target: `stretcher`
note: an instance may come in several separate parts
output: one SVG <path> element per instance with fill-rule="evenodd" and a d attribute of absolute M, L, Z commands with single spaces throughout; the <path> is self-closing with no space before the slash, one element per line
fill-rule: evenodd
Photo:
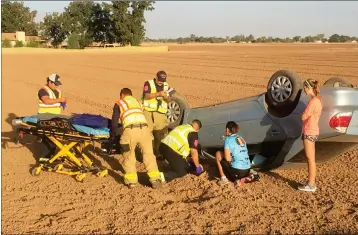
<path fill-rule="evenodd" d="M 39 161 L 31 171 L 32 176 L 38 176 L 42 170 L 50 171 L 67 175 L 74 176 L 77 181 L 82 182 L 86 176 L 87 173 L 94 173 L 99 177 L 104 177 L 108 174 L 108 170 L 100 166 L 96 166 L 84 152 L 83 149 L 92 143 L 96 142 L 101 144 L 101 146 L 109 141 L 110 136 L 109 121 L 107 127 L 96 128 L 83 125 L 77 125 L 72 123 L 72 116 L 48 114 L 39 114 L 31 116 L 21 117 L 12 120 L 12 124 L 17 130 L 17 142 L 18 144 L 25 134 L 36 136 L 39 142 L 44 141 L 52 143 L 55 147 L 51 153 L 52 157 L 44 161 Z"/>

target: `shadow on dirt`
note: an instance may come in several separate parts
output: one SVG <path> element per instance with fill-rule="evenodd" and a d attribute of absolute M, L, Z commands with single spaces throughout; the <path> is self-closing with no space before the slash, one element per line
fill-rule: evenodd
<path fill-rule="evenodd" d="M 125 174 L 125 171 L 122 165 L 124 160 L 122 155 L 119 153 L 114 154 L 116 155 L 109 155 L 105 153 L 103 153 L 101 149 L 97 147 L 95 150 L 96 154 L 100 157 L 109 165 L 111 169 L 108 169 L 109 173 L 118 183 L 123 184 L 124 184 L 124 179 L 123 175 Z M 146 171 L 143 172 L 137 171 L 138 179 L 138 183 L 147 186 L 151 186 L 148 176 Z M 143 156 L 140 148 L 138 146 L 135 150 L 135 154 L 137 162 L 143 164 Z M 165 172 L 168 168 L 167 164 L 163 161 L 161 161 L 157 160 L 159 171 Z M 120 171 L 122 175 L 121 175 L 115 171 Z"/>
<path fill-rule="evenodd" d="M 43 145 L 36 142 L 36 137 L 34 136 L 28 135 L 24 135 L 23 139 L 17 144 L 16 141 L 18 136 L 17 135 L 17 129 L 13 126 L 12 125 L 12 120 L 18 117 L 17 115 L 13 113 L 9 113 L 7 118 L 4 120 L 12 127 L 12 131 L 6 132 L 2 132 L 1 134 L 2 144 L 2 148 L 4 149 L 8 149 L 21 148 L 26 147 L 32 154 L 35 160 L 39 158 L 37 157 L 42 155 L 40 154 L 43 153 L 46 149 Z M 10 142 L 13 145 L 15 146 L 10 146 Z"/>
<path fill-rule="evenodd" d="M 300 185 L 299 183 L 295 181 L 284 177 L 275 172 L 269 171 L 263 171 L 265 172 L 261 172 L 261 173 L 266 175 L 269 176 L 273 177 L 275 180 L 283 181 L 283 182 L 288 184 L 289 185 L 294 189 L 298 189 L 296 188 Z"/>

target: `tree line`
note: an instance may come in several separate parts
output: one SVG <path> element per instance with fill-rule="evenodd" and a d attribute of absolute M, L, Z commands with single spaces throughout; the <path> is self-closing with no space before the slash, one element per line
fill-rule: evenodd
<path fill-rule="evenodd" d="M 11 2 L 6 0 L 1 2 L 2 10 L 2 33 L 12 33 L 16 31 L 23 31 L 30 36 L 38 36 L 50 42 L 56 48 L 60 45 L 67 39 L 69 48 L 83 48 L 89 46 L 94 42 L 99 43 L 119 43 L 123 46 L 130 45 L 137 46 L 143 42 L 174 42 L 178 43 L 201 42 L 215 43 L 234 42 L 241 43 L 245 42 L 258 43 L 268 43 L 272 42 L 289 43 L 297 42 L 306 43 L 318 41 L 335 43 L 357 40 L 357 37 L 351 37 L 343 35 L 334 34 L 327 38 L 322 34 L 304 37 L 298 36 L 291 38 L 268 37 L 264 36 L 256 38 L 252 35 L 237 35 L 233 37 L 209 37 L 197 36 L 193 34 L 188 37 L 181 37 L 174 39 L 152 39 L 145 37 L 145 29 L 143 25 L 145 22 L 144 12 L 149 11 L 154 11 L 154 1 L 116 1 L 97 3 L 90 1 L 74 1 L 69 3 L 62 13 L 54 12 L 45 16 L 41 22 L 37 23 L 35 21 L 37 11 L 24 6 L 24 2 Z M 21 42 L 16 42 L 16 46 L 21 46 Z M 28 45 L 36 45 L 33 42 Z"/>
<path fill-rule="evenodd" d="M 97 3 L 90 1 L 74 1 L 69 3 L 62 13 L 54 12 L 46 15 L 40 23 L 35 22 L 37 11 L 24 6 L 24 2 L 18 2 L 2 1 L 2 33 L 12 33 L 16 31 L 24 31 L 26 35 L 33 36 L 39 36 L 43 39 L 50 41 L 53 47 L 57 47 L 68 38 L 68 43 L 75 47 L 83 48 L 94 42 L 103 43 L 119 43 L 124 46 L 126 45 L 139 46 L 145 36 L 145 29 L 143 25 L 145 22 L 144 12 L 154 10 L 154 1 L 116 1 Z"/>
<path fill-rule="evenodd" d="M 353 37 L 342 35 L 334 34 L 327 38 L 326 38 L 324 34 L 319 34 L 315 36 L 305 36 L 307 37 L 296 36 L 292 38 L 288 37 L 284 38 L 276 37 L 268 37 L 264 36 L 256 38 L 251 34 L 247 36 L 243 35 L 237 35 L 233 37 L 225 36 L 227 37 L 209 37 L 197 36 L 192 33 L 189 37 L 167 38 L 151 39 L 147 37 L 143 40 L 146 42 L 156 42 L 179 43 L 181 44 L 186 43 L 190 43 L 194 42 L 201 43 L 224 43 L 228 42 L 237 43 L 296 43 L 300 42 L 301 43 L 310 43 L 318 41 L 324 42 L 335 43 L 342 43 L 352 41 L 358 41 L 358 37 Z"/>

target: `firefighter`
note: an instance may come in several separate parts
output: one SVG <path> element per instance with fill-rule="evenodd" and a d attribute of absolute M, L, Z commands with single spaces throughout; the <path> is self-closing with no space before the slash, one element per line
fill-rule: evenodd
<path fill-rule="evenodd" d="M 168 133 L 168 121 L 166 115 L 168 108 L 168 103 L 170 102 L 170 98 L 167 94 L 169 87 L 167 81 L 167 75 L 165 71 L 159 71 L 154 79 L 144 82 L 142 101 L 144 108 L 144 114 L 148 123 L 148 127 L 154 138 L 153 146 L 154 150 L 154 154 L 156 155 L 157 159 L 162 160 L 162 157 L 159 152 L 159 148 L 160 142 Z"/>
<path fill-rule="evenodd" d="M 176 172 L 177 176 L 173 178 L 181 177 L 195 170 L 195 174 L 198 175 L 202 174 L 204 171 L 202 167 L 199 162 L 199 152 L 198 154 L 199 143 L 198 132 L 202 126 L 200 120 L 195 119 L 189 124 L 181 125 L 172 130 L 161 142 L 159 149 L 161 154 L 169 164 L 174 171 Z"/>
<path fill-rule="evenodd" d="M 120 140 L 120 145 L 121 151 L 124 157 L 123 167 L 125 171 L 124 180 L 126 185 L 131 188 L 137 186 L 138 182 L 136 167 L 135 149 L 137 145 L 137 143 L 142 150 L 143 156 L 143 162 L 146 168 L 148 176 L 153 188 L 158 188 L 162 186 L 161 174 L 158 169 L 156 159 L 153 153 L 152 140 L 153 139 L 148 129 L 148 125 L 145 117 L 143 113 L 143 105 L 133 97 L 130 88 L 123 88 L 120 93 L 120 99 L 115 104 L 113 109 L 111 129 L 111 139 L 115 136 L 118 130 L 118 121 L 121 120 L 123 131 Z"/>
<path fill-rule="evenodd" d="M 62 84 L 60 80 L 60 76 L 56 74 L 52 74 L 47 77 L 47 84 L 41 88 L 38 92 L 38 114 L 43 114 L 47 113 L 54 114 L 61 114 L 61 108 L 65 109 L 66 105 L 66 99 L 62 97 L 62 92 L 57 88 Z M 39 143 L 43 143 L 46 148 L 48 152 L 45 156 L 40 158 L 39 161 L 46 161 L 50 159 L 56 147 L 46 136 L 37 139 Z"/>

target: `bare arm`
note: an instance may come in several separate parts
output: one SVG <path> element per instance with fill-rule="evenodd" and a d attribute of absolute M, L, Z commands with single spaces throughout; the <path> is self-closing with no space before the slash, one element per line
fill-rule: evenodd
<path fill-rule="evenodd" d="M 232 158 L 231 160 L 231 154 L 229 149 L 224 149 L 224 156 L 225 160 L 231 162 Z"/>
<path fill-rule="evenodd" d="M 304 121 L 307 120 L 309 117 L 306 113 L 303 113 L 301 118 L 303 122 Z"/>
<path fill-rule="evenodd" d="M 191 148 L 190 151 L 191 156 L 194 163 L 196 167 L 199 167 L 200 166 L 198 153 L 197 149 Z"/>
<path fill-rule="evenodd" d="M 308 104 L 306 108 L 301 117 L 302 121 L 304 121 L 308 119 L 313 113 L 315 109 L 315 104 L 316 106 L 315 100 L 311 100 Z"/>

